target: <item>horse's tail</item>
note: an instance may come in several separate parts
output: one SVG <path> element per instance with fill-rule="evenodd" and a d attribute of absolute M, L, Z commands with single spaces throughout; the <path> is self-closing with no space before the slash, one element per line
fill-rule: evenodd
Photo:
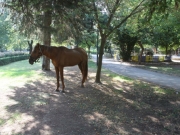
<path fill-rule="evenodd" d="M 84 67 L 85 65 L 84 72 L 84 77 L 87 81 L 88 71 L 88 60 L 87 59 L 85 63 Z"/>
<path fill-rule="evenodd" d="M 83 79 L 85 79 L 83 81 L 87 80 L 88 74 L 88 56 L 86 52 L 83 48 L 75 48 L 78 52 L 82 53 L 83 60 L 81 64 L 82 65 L 79 65 L 80 68 L 83 75 Z"/>
<path fill-rule="evenodd" d="M 85 66 L 85 78 L 87 81 L 88 71 L 88 61 L 87 59 Z"/>

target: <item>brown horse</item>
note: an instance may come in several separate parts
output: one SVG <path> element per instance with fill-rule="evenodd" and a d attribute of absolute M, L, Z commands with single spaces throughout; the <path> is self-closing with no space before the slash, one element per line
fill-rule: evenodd
<path fill-rule="evenodd" d="M 37 43 L 32 52 L 29 59 L 29 63 L 32 64 L 37 61 L 40 57 L 40 56 L 44 55 L 49 58 L 51 59 L 56 71 L 57 84 L 57 88 L 56 91 L 59 92 L 59 85 L 60 87 L 59 80 L 59 71 L 60 73 L 62 85 L 62 92 L 64 92 L 65 84 L 64 86 L 63 68 L 67 66 L 71 66 L 78 65 L 82 75 L 81 87 L 84 87 L 84 83 L 87 78 L 88 72 L 88 58 L 87 54 L 85 50 L 81 48 L 68 49 L 68 48 L 62 46 L 60 47 L 51 46 L 41 45 L 38 43 Z"/>

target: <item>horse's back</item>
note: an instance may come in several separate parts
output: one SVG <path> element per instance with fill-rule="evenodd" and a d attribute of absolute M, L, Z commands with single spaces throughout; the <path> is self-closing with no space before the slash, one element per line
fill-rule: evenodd
<path fill-rule="evenodd" d="M 82 48 L 74 48 L 74 50 L 75 50 L 82 54 L 83 56 L 83 57 L 87 58 L 88 57 L 86 51 Z"/>
<path fill-rule="evenodd" d="M 61 46 L 60 47 L 56 47 L 58 54 L 57 54 L 55 59 L 57 59 L 54 62 L 54 64 L 58 65 L 67 66 L 73 66 L 78 64 L 82 62 L 82 61 L 86 61 L 86 52 L 82 49 L 79 48 L 69 49 L 65 47 Z"/>
<path fill-rule="evenodd" d="M 69 55 L 72 55 L 77 56 L 75 55 L 79 56 L 77 55 L 83 55 L 83 57 L 86 56 L 87 56 L 87 55 L 86 51 L 82 48 L 78 48 L 70 49 L 62 46 L 58 48 L 62 51 L 60 52 L 63 52 Z"/>

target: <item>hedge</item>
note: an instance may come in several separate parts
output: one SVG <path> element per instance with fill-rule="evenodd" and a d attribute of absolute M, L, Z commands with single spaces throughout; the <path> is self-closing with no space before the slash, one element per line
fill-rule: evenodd
<path fill-rule="evenodd" d="M 22 54 L 24 55 L 19 55 L 8 57 L 4 57 L 0 58 L 0 66 L 4 65 L 17 61 L 24 60 L 29 58 L 29 54 Z"/>
<path fill-rule="evenodd" d="M 26 54 L 28 52 L 16 51 L 14 52 L 0 52 L 0 58 L 9 57 L 11 57 L 15 56 L 22 55 Z"/>

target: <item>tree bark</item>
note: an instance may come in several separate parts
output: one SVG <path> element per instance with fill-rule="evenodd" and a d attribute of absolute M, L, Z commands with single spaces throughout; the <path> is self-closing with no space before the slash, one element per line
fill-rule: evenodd
<path fill-rule="evenodd" d="M 99 53 L 98 66 L 96 76 L 95 82 L 97 83 L 101 83 L 100 78 L 101 78 L 101 74 L 102 62 L 104 50 L 104 48 L 106 41 L 106 37 L 105 36 L 101 36 L 101 44 L 99 49 Z"/>
<path fill-rule="evenodd" d="M 88 54 L 89 60 L 91 58 L 90 54 L 90 50 L 91 46 L 89 44 L 88 46 Z"/>
<path fill-rule="evenodd" d="M 167 58 L 168 50 L 168 45 L 166 45 L 165 49 L 166 47 L 166 56 Z"/>
<path fill-rule="evenodd" d="M 51 42 L 51 25 L 50 27 L 52 20 L 52 13 L 51 8 L 52 2 L 51 0 L 47 2 L 45 6 L 45 8 L 48 10 L 44 11 L 44 18 L 43 22 L 44 21 L 43 36 L 43 44 L 49 46 L 50 46 Z M 43 56 L 42 70 L 50 70 L 50 59 L 45 56 Z"/>
<path fill-rule="evenodd" d="M 141 41 L 139 41 L 141 40 L 137 41 L 139 45 L 141 48 L 141 54 L 140 52 L 138 64 L 141 64 L 142 56 L 144 49 L 144 48 Z"/>

